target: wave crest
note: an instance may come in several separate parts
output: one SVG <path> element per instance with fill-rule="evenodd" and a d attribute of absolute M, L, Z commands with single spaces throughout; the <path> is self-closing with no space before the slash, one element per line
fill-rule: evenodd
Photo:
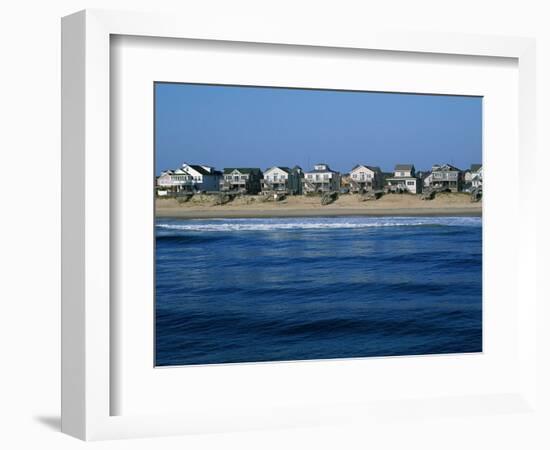
<path fill-rule="evenodd" d="M 481 227 L 481 217 L 349 217 L 341 218 L 280 218 L 258 219 L 223 219 L 172 221 L 157 221 L 156 227 L 162 229 L 194 232 L 198 231 L 219 232 L 246 231 L 310 230 L 345 229 L 354 229 L 388 227 L 428 227 L 432 226 L 453 227 Z"/>

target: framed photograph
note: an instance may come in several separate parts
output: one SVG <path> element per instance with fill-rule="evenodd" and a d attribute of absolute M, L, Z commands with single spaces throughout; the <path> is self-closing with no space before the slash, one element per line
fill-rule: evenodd
<path fill-rule="evenodd" d="M 85 11 L 63 18 L 63 183 L 62 429 L 69 434 L 87 440 L 379 420 L 402 420 L 404 404 L 408 415 L 469 415 L 534 411 L 536 394 L 536 302 L 534 274 L 526 263 L 535 253 L 533 205 L 526 195 L 535 181 L 516 175 L 534 162 L 534 41 L 522 38 L 386 32 L 308 34 L 289 30 L 194 23 L 192 19 L 149 14 Z"/>

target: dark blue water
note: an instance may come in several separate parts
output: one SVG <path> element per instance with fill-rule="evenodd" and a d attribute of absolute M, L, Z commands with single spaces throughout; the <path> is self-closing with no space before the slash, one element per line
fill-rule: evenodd
<path fill-rule="evenodd" d="M 480 218 L 468 217 L 456 218 L 339 217 L 329 218 L 181 220 L 156 220 L 156 365 L 178 365 L 450 353 L 463 352 L 481 352 L 482 346 L 482 231 Z"/>

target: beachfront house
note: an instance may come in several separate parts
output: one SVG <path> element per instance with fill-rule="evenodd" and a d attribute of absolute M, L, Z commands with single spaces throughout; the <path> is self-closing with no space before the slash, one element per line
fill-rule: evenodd
<path fill-rule="evenodd" d="M 158 196 L 166 196 L 171 194 L 175 190 L 172 179 L 173 171 L 171 170 L 166 170 L 161 172 L 161 174 L 156 178 L 156 182 L 155 191 Z"/>
<path fill-rule="evenodd" d="M 463 176 L 464 180 L 464 189 L 468 189 L 480 187 L 482 183 L 482 164 L 471 164 L 470 168 L 465 171 Z"/>
<path fill-rule="evenodd" d="M 261 190 L 261 183 L 263 176 L 262 171 L 258 168 L 224 168 L 223 177 L 220 182 L 220 190 L 225 191 L 232 191 L 252 195 L 258 194 Z"/>
<path fill-rule="evenodd" d="M 464 184 L 471 184 L 473 175 L 476 172 L 481 168 L 481 164 L 471 164 L 470 168 L 466 169 L 463 173 Z"/>
<path fill-rule="evenodd" d="M 483 169 L 482 165 L 476 165 L 479 166 L 474 169 L 476 170 L 472 172 L 472 180 L 471 178 L 472 187 L 475 188 L 481 187 L 483 182 Z"/>
<path fill-rule="evenodd" d="M 350 182 L 351 178 L 349 173 L 342 173 L 340 177 L 340 191 L 343 192 L 350 192 L 350 188 L 351 188 Z"/>
<path fill-rule="evenodd" d="M 382 172 L 379 167 L 360 164 L 354 167 L 350 172 L 349 185 L 350 192 L 355 193 L 362 193 L 382 189 L 384 184 Z"/>
<path fill-rule="evenodd" d="M 430 172 L 426 172 L 424 176 L 422 178 L 422 187 L 425 188 L 429 188 L 432 180 L 433 178 L 433 174 Z"/>
<path fill-rule="evenodd" d="M 199 165 L 193 165 L 183 164 L 180 168 L 173 170 L 169 170 L 163 171 L 157 179 L 157 192 L 166 194 L 169 193 L 192 192 L 190 193 L 209 191 L 217 191 L 219 187 L 219 181 L 222 177 L 222 173 L 209 166 Z"/>
<path fill-rule="evenodd" d="M 449 164 L 444 164 L 442 165 L 434 165 L 431 172 L 432 176 L 429 185 L 430 188 L 441 188 L 450 190 L 452 192 L 458 192 L 462 190 L 463 186 L 463 174 L 461 170 Z"/>
<path fill-rule="evenodd" d="M 296 165 L 291 170 L 288 182 L 288 187 L 290 195 L 303 195 L 303 186 L 304 172 L 301 167 Z"/>
<path fill-rule="evenodd" d="M 190 165 L 185 163 L 181 166 L 180 170 L 190 176 L 189 182 L 187 186 L 189 191 L 196 192 L 218 191 L 220 182 L 222 175 L 221 171 L 215 170 L 214 167 L 203 165 Z"/>
<path fill-rule="evenodd" d="M 167 195 L 187 191 L 192 183 L 192 176 L 180 168 L 175 170 L 164 170 L 156 180 L 157 188 L 157 193 L 160 195 Z"/>
<path fill-rule="evenodd" d="M 297 194 L 301 194 L 301 180 L 303 177 L 303 171 L 299 166 L 295 166 L 293 169 L 283 166 L 274 166 L 263 172 L 262 191 L 271 192 L 276 192 L 295 195 Z"/>
<path fill-rule="evenodd" d="M 156 185 L 160 188 L 164 188 L 168 189 L 172 187 L 172 177 L 173 171 L 171 170 L 166 170 L 161 172 L 160 176 L 157 177 L 156 181 Z"/>
<path fill-rule="evenodd" d="M 274 166 L 264 171 L 263 175 L 262 184 L 262 191 L 273 191 L 286 193 L 288 189 L 288 181 L 290 174 L 290 168 L 283 166 Z"/>
<path fill-rule="evenodd" d="M 413 194 L 420 193 L 422 189 L 422 183 L 416 176 L 414 164 L 397 164 L 394 169 L 393 176 L 386 178 L 386 184 L 385 188 L 386 192 L 408 192 Z"/>
<path fill-rule="evenodd" d="M 336 171 L 331 170 L 327 164 L 322 163 L 314 165 L 313 170 L 304 173 L 303 188 L 304 193 L 324 192 L 339 191 L 340 187 L 340 173 Z"/>

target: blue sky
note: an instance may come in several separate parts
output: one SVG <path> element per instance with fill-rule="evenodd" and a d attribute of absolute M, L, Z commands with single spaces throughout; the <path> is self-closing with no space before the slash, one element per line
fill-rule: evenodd
<path fill-rule="evenodd" d="M 427 169 L 437 163 L 450 163 L 463 169 L 482 161 L 482 98 L 473 97 L 293 89 L 161 83 L 155 83 L 155 140 L 157 173 L 165 169 L 178 167 L 183 163 L 212 165 L 219 169 L 226 167 L 258 167 L 263 170 L 274 165 L 290 166 L 299 165 L 306 170 L 318 162 L 325 162 L 335 170 L 347 172 L 357 163 L 380 166 L 384 171 L 391 171 L 395 164 L 413 163 L 418 170 Z"/>

